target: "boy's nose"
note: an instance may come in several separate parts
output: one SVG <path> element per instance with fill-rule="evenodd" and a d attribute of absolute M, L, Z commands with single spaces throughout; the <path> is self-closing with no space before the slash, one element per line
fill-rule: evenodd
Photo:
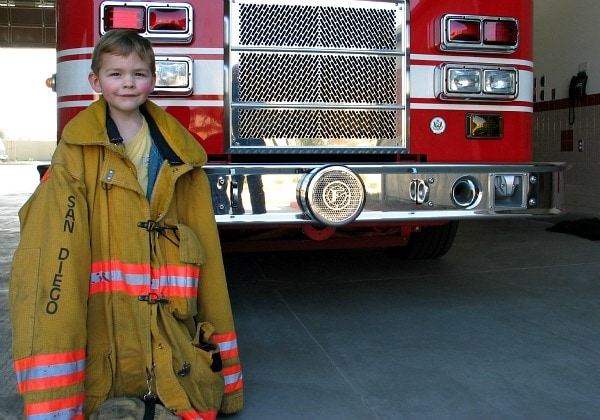
<path fill-rule="evenodd" d="M 130 87 L 134 85 L 134 77 L 130 75 L 128 75 L 124 77 L 123 81 L 123 85 L 127 87 Z"/>

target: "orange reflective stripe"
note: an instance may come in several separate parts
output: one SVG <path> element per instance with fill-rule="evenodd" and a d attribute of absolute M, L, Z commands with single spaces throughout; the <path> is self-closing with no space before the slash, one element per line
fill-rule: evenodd
<path fill-rule="evenodd" d="M 85 371 L 81 371 L 76 373 L 67 375 L 57 376 L 59 377 L 53 376 L 45 378 L 33 379 L 18 382 L 18 391 L 22 394 L 26 392 L 43 390 L 48 389 L 72 385 L 78 383 L 83 383 L 85 379 Z"/>
<path fill-rule="evenodd" d="M 83 411 L 84 407 L 85 393 L 83 392 L 75 396 L 55 400 L 26 404 L 25 409 L 25 413 L 29 419 L 44 418 L 69 419 L 83 419 L 84 417 Z"/>
<path fill-rule="evenodd" d="M 149 265 L 145 264 L 126 264 L 120 261 L 103 261 L 92 263 L 91 270 L 89 292 L 90 294 L 101 293 L 107 293 L 117 291 L 122 291 L 132 295 L 136 295 L 147 294 L 151 279 Z"/>
<path fill-rule="evenodd" d="M 180 417 L 186 420 L 215 420 L 217 416 L 217 411 L 212 411 L 202 412 L 202 413 L 195 410 L 191 410 L 184 413 L 179 412 L 176 414 Z"/>
<path fill-rule="evenodd" d="M 236 340 L 236 335 L 235 331 L 232 331 L 232 332 L 220 334 L 214 334 L 210 337 L 214 340 L 219 343 L 228 341 L 232 341 Z"/>
<path fill-rule="evenodd" d="M 94 294 L 103 293 L 108 293 L 121 291 L 134 296 L 143 295 L 148 293 L 148 285 L 133 287 L 121 281 L 112 281 L 108 282 L 97 283 L 90 286 L 89 291 L 90 295 Z"/>
<path fill-rule="evenodd" d="M 197 266 L 176 265 L 164 266 L 157 269 L 150 269 L 149 265 L 141 264 L 128 264 L 118 261 L 110 261 L 93 263 L 91 268 L 89 294 L 119 292 L 123 292 L 134 296 L 145 295 L 151 292 L 161 296 L 186 297 L 197 297 L 200 270 Z"/>
<path fill-rule="evenodd" d="M 80 349 L 70 352 L 38 355 L 16 360 L 14 363 L 16 371 L 19 371 L 35 367 L 42 366 L 72 362 L 85 359 L 86 355 L 86 349 Z"/>
<path fill-rule="evenodd" d="M 200 272 L 200 268 L 193 266 L 175 266 L 172 265 L 160 267 L 158 271 L 158 275 L 153 274 L 153 278 L 158 278 L 159 282 L 160 294 L 164 296 L 189 297 L 193 298 L 197 297 Z"/>
<path fill-rule="evenodd" d="M 199 267 L 195 266 L 177 265 L 170 265 L 166 266 L 159 267 L 159 275 L 162 276 L 168 275 L 175 276 L 179 276 L 183 277 L 192 275 L 196 277 L 199 275 L 200 271 Z"/>
<path fill-rule="evenodd" d="M 84 382 L 85 376 L 85 350 L 82 349 L 77 351 L 57 354 L 44 355 L 40 355 L 18 360 L 14 363 L 19 392 L 23 393 L 31 391 L 37 391 L 71 385 Z"/>
<path fill-rule="evenodd" d="M 229 359 L 234 357 L 238 357 L 238 348 L 236 335 L 235 331 L 223 334 L 215 334 L 210 337 L 219 345 L 220 354 L 223 360 Z"/>
<path fill-rule="evenodd" d="M 223 372 L 225 384 L 224 393 L 230 393 L 243 387 L 243 377 L 240 363 L 232 366 L 226 367 L 223 368 Z"/>
<path fill-rule="evenodd" d="M 221 351 L 220 353 L 222 360 L 230 359 L 232 358 L 239 357 L 239 354 L 237 346 L 236 348 L 235 348 L 231 350 Z"/>

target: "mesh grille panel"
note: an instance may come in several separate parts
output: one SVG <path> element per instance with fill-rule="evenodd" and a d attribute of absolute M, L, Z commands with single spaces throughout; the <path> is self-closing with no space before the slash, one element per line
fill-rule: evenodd
<path fill-rule="evenodd" d="M 245 4 L 240 6 L 240 45 L 322 47 L 364 49 L 395 49 L 395 12 L 388 10 L 363 8 L 304 6 L 264 5 Z"/>
<path fill-rule="evenodd" d="M 321 7 L 310 1 L 305 5 L 259 4 L 246 3 L 236 2 L 238 8 L 232 25 L 237 36 L 232 44 L 241 48 L 233 61 L 235 65 L 233 125 L 236 129 L 237 139 L 242 145 L 244 139 L 264 139 L 267 145 L 312 146 L 375 146 L 383 144 L 397 144 L 401 134 L 402 110 L 397 108 L 397 97 L 401 89 L 401 54 L 395 54 L 397 46 L 398 7 L 391 5 L 383 8 L 381 2 L 355 1 L 339 1 L 340 7 Z"/>
<path fill-rule="evenodd" d="M 240 86 L 240 101 L 249 102 L 297 102 L 395 104 L 396 96 L 396 82 L 395 71 L 396 61 L 395 57 L 365 56 L 290 54 L 244 54 L 240 58 L 239 70 Z"/>
<path fill-rule="evenodd" d="M 396 111 L 312 110 L 241 110 L 240 115 L 240 138 L 260 138 L 273 139 L 275 145 L 298 146 L 377 146 L 377 139 L 390 139 L 395 137 L 396 133 L 395 129 Z M 294 120 L 302 123 L 292 124 Z"/>

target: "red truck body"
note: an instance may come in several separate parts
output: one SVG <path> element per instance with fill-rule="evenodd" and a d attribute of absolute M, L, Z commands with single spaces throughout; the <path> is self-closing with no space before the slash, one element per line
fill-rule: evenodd
<path fill-rule="evenodd" d="M 549 215 L 561 213 L 563 163 L 532 163 L 533 69 L 533 2 L 529 0 L 486 1 L 436 0 L 391 1 L 219 0 L 174 3 L 146 1 L 57 0 L 57 73 L 54 78 L 58 107 L 59 129 L 96 98 L 87 83 L 93 45 L 105 31 L 115 27 L 131 27 L 152 40 L 157 58 L 157 89 L 152 99 L 179 119 L 210 154 L 206 169 L 212 181 L 214 207 L 225 250 L 244 250 L 386 246 L 400 249 L 402 255 L 417 258 L 441 256 L 450 248 L 459 219 L 496 218 Z"/>

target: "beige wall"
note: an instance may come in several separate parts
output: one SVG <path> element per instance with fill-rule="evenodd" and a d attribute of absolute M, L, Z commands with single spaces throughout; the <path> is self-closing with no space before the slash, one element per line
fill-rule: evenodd
<path fill-rule="evenodd" d="M 571 167 L 565 174 L 565 203 L 567 212 L 597 216 L 600 214 L 600 45 L 597 41 L 599 32 L 600 10 L 600 0 L 576 0 L 568 2 L 561 0 L 534 0 L 534 7 L 534 52 L 535 74 L 537 81 L 537 102 L 534 108 L 534 161 L 566 161 Z M 572 76 L 579 71 L 580 67 L 586 67 L 589 78 L 587 86 L 588 98 L 576 104 L 574 125 L 569 123 L 568 87 Z M 581 152 L 578 147 L 580 140 L 584 146 Z M 540 98 L 543 90 L 545 99 Z M 544 86 L 540 84 L 544 76 Z"/>
<path fill-rule="evenodd" d="M 596 0 L 534 0 L 534 54 L 535 72 L 538 82 L 538 90 L 545 89 L 545 100 L 551 100 L 552 89 L 555 90 L 556 99 L 567 98 L 570 78 L 579 71 L 580 65 L 585 67 L 587 62 L 588 86 L 588 93 L 600 93 L 600 45 L 597 41 L 599 33 L 600 1 Z M 545 87 L 540 87 L 541 76 L 545 76 Z"/>
<path fill-rule="evenodd" d="M 569 163 L 569 169 L 564 173 L 566 210 L 570 213 L 596 216 L 600 215 L 600 105 L 590 104 L 586 106 L 580 106 L 575 109 L 575 124 L 569 124 L 569 113 L 568 108 L 558 106 L 553 109 L 545 109 L 534 112 L 534 160 L 539 161 L 559 161 Z M 599 95 L 595 95 L 591 98 L 599 99 Z M 582 149 L 578 148 L 581 141 Z"/>
<path fill-rule="evenodd" d="M 44 141 L 2 140 L 6 148 L 6 152 L 8 156 L 8 161 L 47 161 L 51 160 L 52 155 L 56 147 L 56 143 L 53 141 Z"/>

